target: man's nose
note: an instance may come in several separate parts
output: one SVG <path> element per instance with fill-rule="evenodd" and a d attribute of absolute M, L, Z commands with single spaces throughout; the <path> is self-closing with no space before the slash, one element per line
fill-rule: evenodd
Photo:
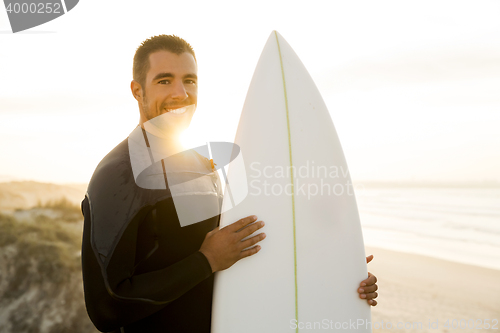
<path fill-rule="evenodd" d="M 181 100 L 183 100 L 187 98 L 188 96 L 185 88 L 183 83 L 181 82 L 179 82 L 174 85 L 174 88 L 171 95 L 172 99 Z"/>

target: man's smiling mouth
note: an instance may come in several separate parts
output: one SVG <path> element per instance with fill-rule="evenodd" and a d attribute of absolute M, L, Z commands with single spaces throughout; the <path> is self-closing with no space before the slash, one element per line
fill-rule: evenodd
<path fill-rule="evenodd" d="M 181 114 L 185 112 L 187 110 L 188 106 L 183 106 L 185 107 L 182 107 L 174 109 L 166 109 L 164 110 L 168 113 Z"/>

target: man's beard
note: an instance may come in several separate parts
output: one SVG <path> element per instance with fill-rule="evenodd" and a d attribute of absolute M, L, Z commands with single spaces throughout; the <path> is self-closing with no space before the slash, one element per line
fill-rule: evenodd
<path fill-rule="evenodd" d="M 151 111 L 148 106 L 148 101 L 146 97 L 147 96 L 143 96 L 142 103 L 141 101 L 142 111 L 144 116 L 146 120 L 147 121 L 152 119 L 157 116 L 152 112 Z"/>

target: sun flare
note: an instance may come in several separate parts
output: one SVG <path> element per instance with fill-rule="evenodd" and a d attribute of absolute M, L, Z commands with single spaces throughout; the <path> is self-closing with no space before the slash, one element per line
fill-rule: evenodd
<path fill-rule="evenodd" d="M 206 144 L 206 140 L 200 136 L 197 132 L 191 129 L 191 127 L 187 129 L 180 133 L 179 138 L 180 141 L 184 149 L 188 149 L 197 147 Z"/>

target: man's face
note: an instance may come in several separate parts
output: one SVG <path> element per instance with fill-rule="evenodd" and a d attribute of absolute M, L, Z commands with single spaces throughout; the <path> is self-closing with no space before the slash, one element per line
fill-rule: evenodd
<path fill-rule="evenodd" d="M 162 114 L 169 113 L 164 116 L 167 121 L 172 134 L 177 134 L 188 127 L 195 109 L 179 114 L 170 111 L 197 103 L 197 66 L 193 56 L 188 51 L 178 55 L 167 51 L 158 51 L 150 54 L 149 59 L 150 68 L 147 74 L 144 86 L 136 98 L 139 102 L 141 113 L 140 125 Z"/>

